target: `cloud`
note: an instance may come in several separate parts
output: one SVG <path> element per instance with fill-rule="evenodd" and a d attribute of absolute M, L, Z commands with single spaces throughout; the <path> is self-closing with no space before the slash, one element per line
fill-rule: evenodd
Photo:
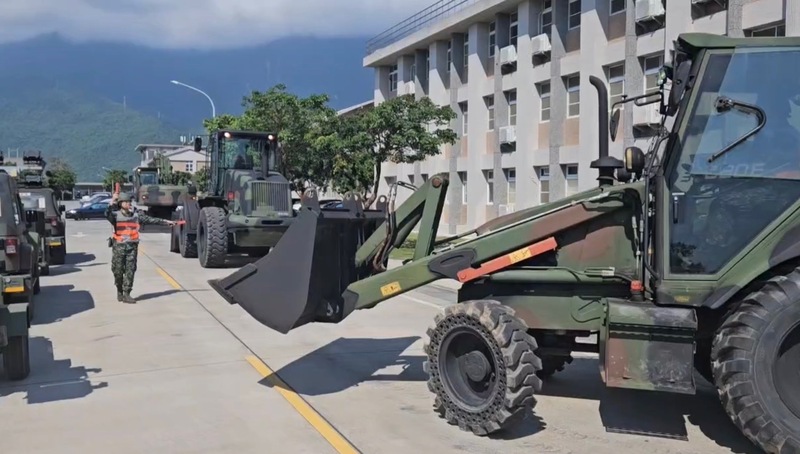
<path fill-rule="evenodd" d="M 226 49 L 261 44 L 277 39 L 292 36 L 340 37 L 374 35 L 431 5 L 436 0 L 2 0 L 3 5 L 0 9 L 0 43 L 24 40 L 44 34 L 56 33 L 73 41 L 108 41 L 125 42 L 166 49 Z"/>

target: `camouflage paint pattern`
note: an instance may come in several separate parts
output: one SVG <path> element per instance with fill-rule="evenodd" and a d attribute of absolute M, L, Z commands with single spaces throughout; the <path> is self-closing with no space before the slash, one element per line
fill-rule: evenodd
<path fill-rule="evenodd" d="M 138 187 L 136 194 L 136 200 L 137 204 L 147 207 L 177 207 L 180 201 L 187 193 L 187 187 L 183 186 L 158 184 L 160 185 L 146 185 Z"/>
<path fill-rule="evenodd" d="M 112 247 L 112 253 L 111 268 L 114 279 L 114 283 L 118 293 L 128 294 L 132 291 L 138 260 L 138 243 L 130 242 L 125 243 L 115 243 Z"/>
<path fill-rule="evenodd" d="M 26 234 L 25 221 L 25 212 L 20 198 L 18 185 L 15 179 L 6 173 L 0 172 L 0 243 L 13 239 L 17 240 L 17 252 L 13 254 L 8 254 L 5 247 L 0 248 L 0 274 L 16 274 L 25 279 L 27 286 L 33 285 L 30 281 L 36 259 L 39 255 L 38 241 L 34 241 Z M 14 282 L 10 287 L 18 287 Z"/>

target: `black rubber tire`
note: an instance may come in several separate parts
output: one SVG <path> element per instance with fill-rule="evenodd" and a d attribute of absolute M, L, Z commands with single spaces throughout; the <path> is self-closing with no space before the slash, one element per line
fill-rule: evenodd
<path fill-rule="evenodd" d="M 9 379 L 14 381 L 23 380 L 29 376 L 30 368 L 29 335 L 22 336 L 11 336 L 8 340 L 8 344 L 2 353 L 4 370 Z"/>
<path fill-rule="evenodd" d="M 198 232 L 197 236 L 198 256 L 200 263 L 203 268 L 216 268 L 224 266 L 228 251 L 228 246 L 227 225 L 225 213 L 223 209 L 218 207 L 206 207 L 201 210 L 198 222 Z"/>
<path fill-rule="evenodd" d="M 566 366 L 572 363 L 574 359 L 571 354 L 574 348 L 576 341 L 576 336 L 572 335 L 553 335 L 535 330 L 532 330 L 531 334 L 536 341 L 539 347 L 556 347 L 570 351 L 569 356 L 553 355 L 544 355 L 538 352 L 537 355 L 541 358 L 542 364 L 542 368 L 537 372 L 537 376 L 541 378 L 548 378 L 559 372 L 563 371 Z"/>
<path fill-rule="evenodd" d="M 744 435 L 765 452 L 771 454 L 800 453 L 800 415 L 798 410 L 793 412 L 785 402 L 786 395 L 800 402 L 800 394 L 795 391 L 780 396 L 775 381 L 774 365 L 784 337 L 792 332 L 796 335 L 800 317 L 800 268 L 785 276 L 778 276 L 771 279 L 760 289 L 747 296 L 732 309 L 717 331 L 713 342 L 711 355 L 714 383 L 718 390 L 721 402 L 727 414 Z"/>
<path fill-rule="evenodd" d="M 66 252 L 66 244 L 51 249 L 51 265 L 61 265 L 65 264 Z"/>
<path fill-rule="evenodd" d="M 522 320 L 515 316 L 513 309 L 491 300 L 478 300 L 465 302 L 447 307 L 444 313 L 436 316 L 434 323 L 427 331 L 428 339 L 424 347 L 427 357 L 423 367 L 428 376 L 428 389 L 435 395 L 434 410 L 452 425 L 457 425 L 460 429 L 482 436 L 509 428 L 523 419 L 536 406 L 535 395 L 541 389 L 542 381 L 536 374 L 542 367 L 541 361 L 536 355 L 537 344 L 533 337 L 527 334 L 528 328 Z M 497 383 L 491 393 L 491 405 L 481 410 L 470 410 L 446 389 L 440 368 L 442 341 L 456 328 L 466 328 L 479 335 L 492 352 L 492 359 L 497 366 Z"/>
<path fill-rule="evenodd" d="M 180 238 L 181 226 L 175 225 L 170 228 L 170 241 L 169 252 L 176 253 L 180 252 Z"/>

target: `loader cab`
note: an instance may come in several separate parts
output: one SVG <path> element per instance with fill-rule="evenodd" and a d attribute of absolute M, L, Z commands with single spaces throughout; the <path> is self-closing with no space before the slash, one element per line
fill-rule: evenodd
<path fill-rule="evenodd" d="M 210 175 L 210 185 L 209 189 L 212 194 L 220 195 L 224 193 L 225 174 L 231 171 L 260 172 L 265 177 L 272 171 L 278 171 L 280 160 L 276 134 L 246 131 L 218 131 L 211 136 L 208 146 L 208 154 L 211 162 Z M 201 138 L 196 138 L 194 145 L 196 150 L 202 146 Z"/>
<path fill-rule="evenodd" d="M 691 303 L 685 281 L 716 281 L 756 247 L 800 206 L 800 44 L 800 40 L 762 41 L 703 36 L 689 37 L 676 48 L 676 64 L 671 93 L 666 108 L 677 112 L 672 131 L 665 143 L 662 157 L 651 172 L 650 188 L 655 197 L 657 215 L 651 222 L 654 236 L 650 241 L 650 262 L 660 278 L 659 293 L 665 302 Z"/>

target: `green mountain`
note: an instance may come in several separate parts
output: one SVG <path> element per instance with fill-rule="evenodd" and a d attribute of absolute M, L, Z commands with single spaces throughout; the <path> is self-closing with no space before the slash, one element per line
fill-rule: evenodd
<path fill-rule="evenodd" d="M 7 77 L 0 79 L 0 147 L 8 156 L 8 150 L 40 150 L 45 159 L 57 157 L 65 159 L 77 173 L 79 181 L 101 181 L 105 168 L 130 170 L 139 163 L 139 155 L 135 151 L 136 145 L 143 143 L 178 143 L 180 136 L 188 133 L 165 124 L 155 117 L 146 115 L 126 107 L 122 104 L 71 88 L 67 89 L 45 83 L 33 83 L 29 80 L 24 84 L 11 82 Z"/>

